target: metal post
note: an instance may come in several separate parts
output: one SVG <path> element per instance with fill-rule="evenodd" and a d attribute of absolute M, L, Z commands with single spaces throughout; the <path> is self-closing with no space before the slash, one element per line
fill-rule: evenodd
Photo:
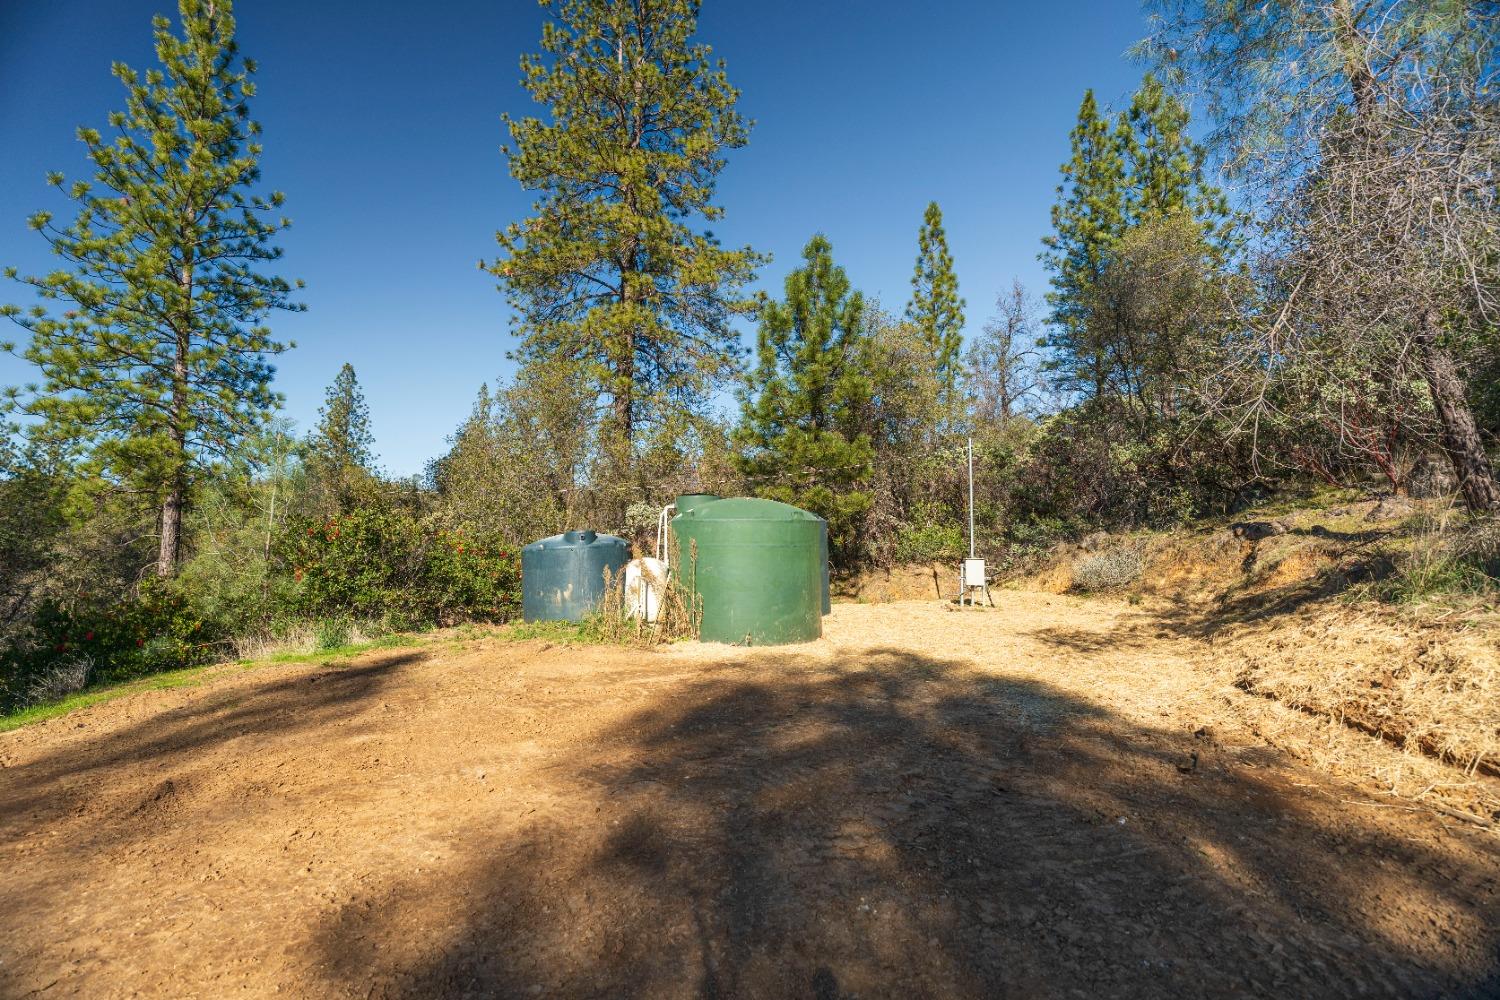
<path fill-rule="evenodd" d="M 973 558 L 975 554 L 974 509 L 973 455 L 972 437 L 970 437 L 967 444 L 968 458 L 968 484 L 969 516 L 969 557 Z"/>

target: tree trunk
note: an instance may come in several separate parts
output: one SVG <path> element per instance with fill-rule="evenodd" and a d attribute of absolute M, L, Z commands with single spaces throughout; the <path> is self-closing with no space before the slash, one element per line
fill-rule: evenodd
<path fill-rule="evenodd" d="M 166 579 L 174 575 L 180 557 L 182 520 L 186 494 L 184 471 L 187 458 L 186 427 L 188 397 L 188 355 L 190 346 L 191 310 L 193 291 L 193 270 L 190 263 L 181 268 L 179 283 L 185 303 L 182 325 L 175 331 L 175 355 L 173 360 L 170 435 L 173 447 L 171 478 L 160 516 L 160 541 L 156 571 L 159 578 Z"/>
<path fill-rule="evenodd" d="M 633 334 L 626 334 L 623 349 L 624 356 L 619 360 L 615 375 L 615 390 L 613 394 L 612 407 L 613 422 L 619 443 L 627 448 L 632 444 L 634 428 L 633 424 L 634 366 L 635 343 Z"/>
<path fill-rule="evenodd" d="M 637 334 L 633 329 L 623 333 L 613 373 L 614 387 L 612 402 L 612 414 L 615 432 L 619 436 L 616 444 L 623 447 L 628 456 L 633 445 Z M 638 294 L 634 282 L 640 271 L 638 241 L 632 238 L 627 252 L 620 263 L 620 301 L 628 312 L 638 301 Z"/>
<path fill-rule="evenodd" d="M 1465 505 L 1471 512 L 1500 510 L 1500 490 L 1466 397 L 1465 388 L 1453 358 L 1437 343 L 1441 320 L 1436 309 L 1429 308 L 1423 316 L 1417 340 L 1424 379 L 1429 389 L 1440 426 L 1440 445 L 1452 464 Z"/>
<path fill-rule="evenodd" d="M 174 485 L 163 504 L 160 516 L 160 543 L 156 571 L 159 578 L 170 578 L 174 573 L 179 557 L 181 528 L 183 509 L 183 491 L 180 485 Z"/>

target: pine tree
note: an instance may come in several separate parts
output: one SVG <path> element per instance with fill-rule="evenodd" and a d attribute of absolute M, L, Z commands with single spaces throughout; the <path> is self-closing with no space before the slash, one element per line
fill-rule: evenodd
<path fill-rule="evenodd" d="M 957 385 L 965 303 L 958 295 L 958 285 L 943 226 L 941 210 L 936 202 L 930 202 L 919 231 L 917 262 L 912 280 L 913 294 L 907 310 L 907 318 L 919 329 L 931 352 L 940 384 L 941 408 L 950 418 L 960 403 Z"/>
<path fill-rule="evenodd" d="M 1188 136 L 1189 112 L 1177 97 L 1167 92 L 1155 75 L 1147 73 L 1118 129 L 1125 172 L 1125 215 L 1128 226 L 1179 215 L 1190 219 L 1203 230 L 1205 239 L 1218 244 L 1233 231 L 1225 194 L 1205 177 L 1206 149 Z"/>
<path fill-rule="evenodd" d="M 339 468 L 369 468 L 373 460 L 373 437 L 367 405 L 352 364 L 345 363 L 325 394 L 325 402 L 319 411 L 319 421 L 310 442 L 312 452 Z"/>
<path fill-rule="evenodd" d="M 1105 266 L 1109 249 L 1123 234 L 1126 224 L 1125 167 L 1120 133 L 1101 114 L 1091 89 L 1085 93 L 1070 140 L 1073 155 L 1062 167 L 1063 180 L 1057 189 L 1059 200 L 1052 210 L 1053 233 L 1044 239 L 1043 262 L 1053 274 L 1047 300 L 1051 310 L 1051 332 L 1046 343 L 1051 355 L 1047 366 L 1063 390 L 1094 397 L 1108 392 L 1108 359 L 1104 347 L 1092 339 L 1085 301 Z"/>
<path fill-rule="evenodd" d="M 801 506 L 826 518 L 835 555 L 846 557 L 853 552 L 857 522 L 870 505 L 870 496 L 858 487 L 869 476 L 873 447 L 859 424 L 872 390 L 862 365 L 864 305 L 862 294 L 852 290 L 845 271 L 834 263 L 829 240 L 817 234 L 803 250 L 804 264 L 785 278 L 785 302 L 765 301 L 762 306 L 757 341 L 757 364 L 748 377 L 736 442 L 741 451 L 740 468 L 757 494 Z"/>
<path fill-rule="evenodd" d="M 1235 228 L 1224 194 L 1205 177 L 1206 151 L 1189 137 L 1187 108 L 1148 73 L 1127 110 L 1118 115 L 1112 128 L 1087 91 L 1072 138 L 1073 157 L 1063 168 L 1063 181 L 1053 213 L 1054 233 L 1046 239 L 1043 260 L 1052 272 L 1050 352 L 1047 367 L 1063 389 L 1087 399 L 1131 398 L 1161 412 L 1173 411 L 1179 372 L 1195 331 L 1142 326 L 1141 317 L 1161 310 L 1143 307 L 1142 297 L 1179 270 L 1200 273 L 1204 262 L 1220 267 L 1228 257 Z M 1143 243 L 1185 254 L 1177 268 L 1156 251 L 1149 254 L 1163 269 L 1161 275 L 1122 273 L 1141 259 Z M 1182 226 L 1199 235 L 1197 240 L 1183 240 Z M 1131 235 L 1135 242 L 1128 253 L 1121 248 Z M 1150 235 L 1136 231 L 1145 229 L 1160 230 Z"/>
<path fill-rule="evenodd" d="M 347 512 L 357 499 L 361 488 L 371 477 L 373 437 L 367 405 L 353 365 L 345 363 L 326 392 L 324 405 L 319 409 L 319 421 L 308 441 L 308 466 L 317 492 L 323 494 L 322 515 L 335 515 Z"/>
<path fill-rule="evenodd" d="M 110 114 L 111 137 L 89 127 L 78 130 L 95 170 L 93 183 L 75 180 L 66 190 L 79 209 L 71 225 L 56 227 L 47 211 L 32 216 L 30 226 L 42 234 L 66 268 L 22 279 L 45 302 L 61 302 L 61 314 L 5 307 L 32 336 L 24 356 L 40 368 L 41 382 L 10 401 L 35 419 L 37 435 L 71 443 L 88 453 L 88 468 L 101 478 L 152 497 L 159 507 L 158 575 L 171 576 L 180 560 L 182 517 L 196 481 L 212 463 L 231 454 L 239 440 L 263 427 L 280 399 L 270 388 L 274 370 L 266 358 L 285 349 L 262 323 L 270 310 L 302 308 L 288 301 L 292 284 L 257 269 L 281 255 L 269 241 L 289 223 L 269 215 L 283 203 L 280 193 L 259 195 L 259 127 L 249 116 L 254 64 L 237 53 L 230 0 L 180 0 L 181 35 L 161 16 L 153 21 L 158 66 L 141 73 L 116 63 L 113 74 L 127 87 L 126 110 Z M 49 182 L 62 188 L 64 176 L 52 173 Z"/>
<path fill-rule="evenodd" d="M 1094 339 L 1108 347 L 1112 385 L 1138 403 L 1133 416 L 1143 437 L 1181 411 L 1188 371 L 1194 360 L 1213 345 L 1219 331 L 1203 321 L 1206 301 L 1212 297 L 1212 275 L 1226 263 L 1235 226 L 1224 195 L 1205 175 L 1206 151 L 1188 135 L 1189 114 L 1185 106 L 1148 72 L 1116 128 L 1125 169 L 1125 233 L 1110 247 L 1107 279 L 1098 283 L 1088 299 L 1099 333 Z"/>
<path fill-rule="evenodd" d="M 539 192 L 533 217 L 497 235 L 503 256 L 486 267 L 499 277 L 517 316 L 518 359 L 523 363 L 576 365 L 600 397 L 608 400 L 609 437 L 628 453 L 640 426 L 675 412 L 699 410 L 737 368 L 740 347 L 730 320 L 754 307 L 741 293 L 761 258 L 749 249 L 725 250 L 703 226 L 723 215 L 711 201 L 725 151 L 746 145 L 748 125 L 734 109 L 738 94 L 707 46 L 690 42 L 697 23 L 698 0 L 654 0 L 650 4 L 603 0 L 560 0 L 541 38 L 542 55 L 522 58 L 523 85 L 549 111 L 549 119 L 510 120 L 510 174 L 528 190 Z"/>

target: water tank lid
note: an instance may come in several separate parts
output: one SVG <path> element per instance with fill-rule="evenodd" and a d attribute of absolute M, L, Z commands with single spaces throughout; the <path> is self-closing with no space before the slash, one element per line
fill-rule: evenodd
<path fill-rule="evenodd" d="M 699 507 L 712 503 L 719 502 L 721 498 L 715 494 L 697 493 L 681 494 L 675 499 L 674 504 L 677 514 L 681 515 Z"/>
<path fill-rule="evenodd" d="M 622 546 L 628 544 L 624 538 L 606 534 L 602 535 L 591 529 L 572 530 L 542 539 L 525 546 L 526 550 L 569 548 L 595 546 Z"/>
<path fill-rule="evenodd" d="M 725 521 L 821 521 L 817 515 L 791 505 L 763 498 L 730 498 L 720 500 L 687 511 L 680 516 L 700 520 Z"/>

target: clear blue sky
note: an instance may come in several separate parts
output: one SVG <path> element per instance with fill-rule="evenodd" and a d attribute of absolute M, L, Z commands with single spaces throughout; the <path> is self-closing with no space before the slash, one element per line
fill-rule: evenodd
<path fill-rule="evenodd" d="M 376 0 L 239 0 L 236 11 L 242 50 L 260 63 L 255 116 L 264 124 L 264 179 L 287 195 L 284 275 L 306 279 L 306 314 L 272 316 L 276 335 L 299 344 L 277 364 L 287 414 L 304 429 L 313 422 L 325 388 L 345 360 L 355 365 L 369 402 L 381 464 L 395 474 L 417 473 L 467 413 L 480 383 L 508 376 L 510 339 L 503 297 L 474 263 L 493 254 L 495 230 L 527 214 L 531 199 L 507 176 L 500 113 L 531 114 L 535 107 L 518 85 L 518 57 L 536 49 L 543 13 L 532 0 L 451 0 L 423 3 Z M 857 287 L 897 308 L 906 301 L 921 213 L 930 199 L 942 205 L 972 333 L 1015 275 L 1039 294 L 1046 283 L 1036 258 L 1078 103 L 1086 86 L 1113 107 L 1126 101 L 1141 73 L 1123 54 L 1144 30 L 1144 19 L 1131 0 L 1069 0 L 1049 4 L 1004 0 L 704 0 L 699 36 L 725 58 L 744 113 L 757 121 L 749 147 L 732 155 L 720 183 L 721 238 L 775 255 L 759 284 L 775 292 L 811 234 L 824 231 Z M 175 10 L 175 0 L 0 0 L 0 264 L 46 269 L 51 257 L 23 220 L 38 208 L 67 212 L 67 203 L 43 183 L 46 170 L 87 174 L 77 125 L 104 126 L 107 112 L 123 106 L 122 88 L 108 73 L 114 59 L 142 68 L 152 63 L 150 16 Z M 26 364 L 0 356 L 0 384 L 27 380 Z M 24 287 L 0 287 L 0 301 L 27 301 Z"/>

